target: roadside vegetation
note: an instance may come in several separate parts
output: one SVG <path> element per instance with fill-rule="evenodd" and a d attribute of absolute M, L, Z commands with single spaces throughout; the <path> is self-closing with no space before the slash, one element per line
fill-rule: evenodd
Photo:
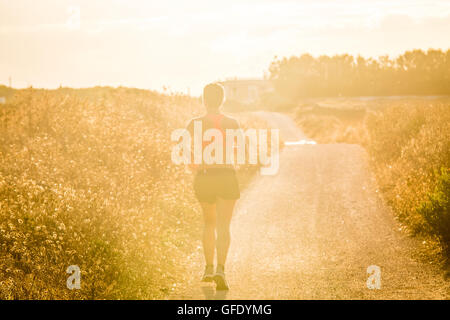
<path fill-rule="evenodd" d="M 376 99 L 372 100 L 350 99 L 320 99 L 303 103 L 294 112 L 297 122 L 307 135 L 321 143 L 356 143 L 362 145 L 367 151 L 371 159 L 371 165 L 375 173 L 379 187 L 386 201 L 392 208 L 396 216 L 412 234 L 425 236 L 433 243 L 437 243 L 447 262 L 450 257 L 450 127 L 450 99 L 403 98 L 405 99 Z"/>
<path fill-rule="evenodd" d="M 449 201 L 450 139 L 450 50 L 429 49 L 407 51 L 396 57 L 382 56 L 375 58 L 368 58 L 346 54 L 330 56 L 312 56 L 306 53 L 298 56 L 276 58 L 270 65 L 268 78 L 273 82 L 273 91 L 264 95 L 260 105 L 266 109 L 291 113 L 306 135 L 320 143 L 354 143 L 362 145 L 367 151 L 371 159 L 371 164 L 384 198 L 392 208 L 396 216 L 412 234 L 423 236 L 430 241 L 430 251 L 440 251 L 450 266 L 450 206 Z"/>
<path fill-rule="evenodd" d="M 192 176 L 186 172 L 184 167 L 172 164 L 170 135 L 173 129 L 184 127 L 189 119 L 202 113 L 203 109 L 198 99 L 177 95 L 165 95 L 149 91 L 121 88 L 97 88 L 77 90 L 62 88 L 58 90 L 19 90 L 8 96 L 7 103 L 0 106 L 0 299 L 162 299 L 167 297 L 187 274 L 189 256 L 200 249 L 201 212 L 191 190 Z M 67 269 L 72 264 L 81 268 L 81 290 L 70 290 L 66 287 Z M 264 127 L 266 123 L 242 114 L 238 119 L 243 127 Z M 254 172 L 257 166 L 244 166 L 238 171 L 244 185 Z"/>

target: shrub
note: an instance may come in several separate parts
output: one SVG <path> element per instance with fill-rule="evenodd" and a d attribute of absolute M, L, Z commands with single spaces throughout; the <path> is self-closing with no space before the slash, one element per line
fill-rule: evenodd
<path fill-rule="evenodd" d="M 438 174 L 437 184 L 433 192 L 428 195 L 428 199 L 422 203 L 418 210 L 423 216 L 432 229 L 433 233 L 438 236 L 445 251 L 450 258 L 450 170 L 447 168 L 442 168 L 440 176 Z"/>

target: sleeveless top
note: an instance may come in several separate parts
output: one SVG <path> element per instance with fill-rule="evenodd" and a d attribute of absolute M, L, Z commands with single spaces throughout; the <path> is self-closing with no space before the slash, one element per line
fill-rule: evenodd
<path fill-rule="evenodd" d="M 194 120 L 197 121 L 202 121 L 202 130 L 203 128 L 202 137 L 202 164 L 195 164 L 193 160 L 193 154 L 192 154 L 190 167 L 196 169 L 219 168 L 234 168 L 234 166 L 225 163 L 226 157 L 226 130 L 222 125 L 222 121 L 225 117 L 224 115 L 219 113 L 220 114 L 206 114 L 205 118 Z M 208 164 L 204 163 L 203 154 L 205 149 L 209 144 L 214 143 L 214 138 L 210 141 L 203 141 L 203 135 L 204 131 L 212 128 L 216 129 L 221 132 L 222 136 L 222 140 L 223 160 L 223 164 L 216 164 L 218 163 Z M 205 120 L 209 120 L 212 122 L 213 126 L 205 129 Z"/>

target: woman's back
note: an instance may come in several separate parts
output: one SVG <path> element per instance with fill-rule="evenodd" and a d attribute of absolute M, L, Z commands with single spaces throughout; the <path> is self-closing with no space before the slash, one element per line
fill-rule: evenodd
<path fill-rule="evenodd" d="M 194 136 L 194 130 L 197 125 L 198 128 L 201 124 L 202 150 L 202 163 L 197 167 L 202 169 L 207 168 L 233 168 L 233 165 L 229 164 L 226 164 L 225 158 L 226 152 L 226 129 L 239 129 L 239 123 L 234 119 L 221 113 L 208 113 L 203 116 L 192 119 L 188 124 L 187 128 L 192 138 L 192 144 L 195 141 Z M 222 151 L 223 156 L 222 163 L 217 163 L 209 164 L 205 163 L 204 158 L 203 151 L 209 144 L 214 143 L 214 138 L 211 139 L 211 141 L 204 141 L 203 139 L 205 131 L 210 129 L 215 129 L 219 130 L 222 136 L 222 142 L 220 146 L 223 152 Z M 194 151 L 194 146 L 192 145 L 190 150 Z M 192 160 L 191 163 L 195 163 Z"/>

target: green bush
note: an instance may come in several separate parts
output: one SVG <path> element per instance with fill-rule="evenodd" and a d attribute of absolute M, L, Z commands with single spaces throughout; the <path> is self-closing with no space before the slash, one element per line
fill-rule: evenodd
<path fill-rule="evenodd" d="M 445 251 L 450 258 L 450 170 L 446 168 L 442 168 L 441 173 L 439 176 L 437 184 L 433 192 L 429 193 L 428 200 L 423 202 L 418 211 L 425 219 L 432 229 L 435 235 L 437 235 L 440 240 Z"/>

